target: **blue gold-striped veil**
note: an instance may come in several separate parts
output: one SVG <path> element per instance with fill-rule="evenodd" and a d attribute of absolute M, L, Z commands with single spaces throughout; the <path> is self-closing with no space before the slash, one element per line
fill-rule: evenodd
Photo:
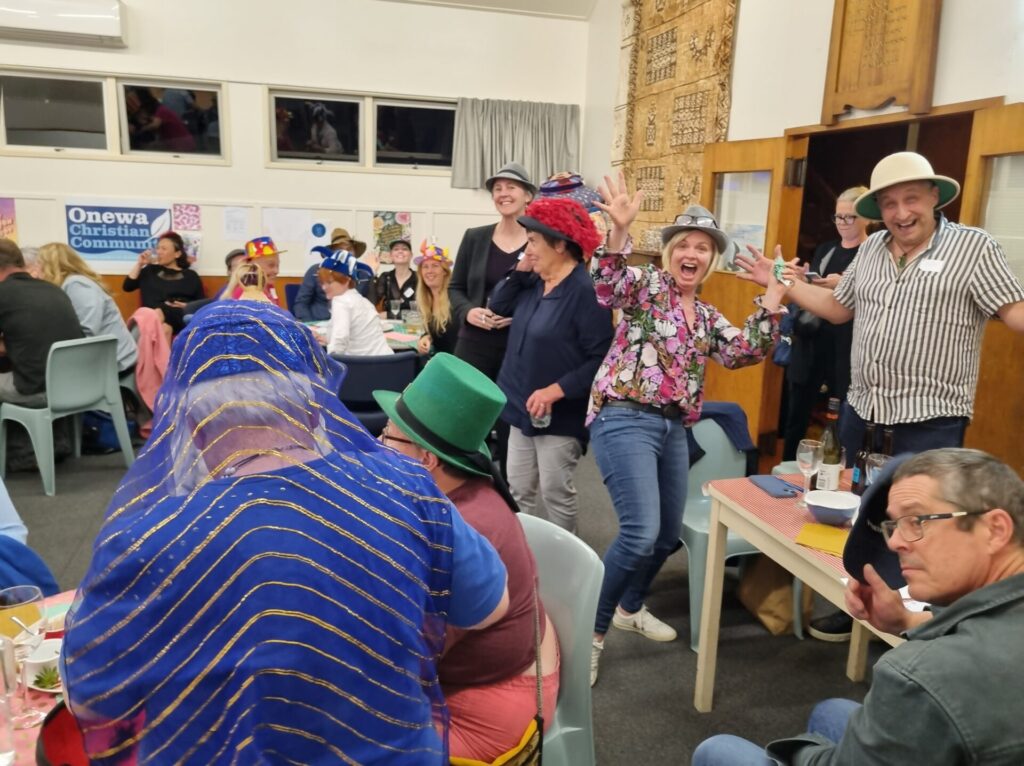
<path fill-rule="evenodd" d="M 372 439 L 338 400 L 341 368 L 326 356 L 310 331 L 277 307 L 250 301 L 219 301 L 201 310 L 174 344 L 167 375 L 158 396 L 152 436 L 117 489 L 94 546 L 93 559 L 69 616 L 62 666 L 70 706 L 78 719 L 93 763 L 442 763 L 445 758 L 445 711 L 434 667 L 443 645 L 451 562 L 450 506 L 423 469 Z"/>

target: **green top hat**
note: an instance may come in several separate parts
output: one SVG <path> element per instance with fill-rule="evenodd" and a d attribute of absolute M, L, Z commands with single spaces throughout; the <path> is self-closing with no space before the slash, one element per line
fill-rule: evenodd
<path fill-rule="evenodd" d="M 401 394 L 383 390 L 372 391 L 374 398 L 391 420 L 419 446 L 438 455 L 442 460 L 472 474 L 491 477 L 491 455 L 485 441 L 493 425 L 505 406 L 506 397 L 494 382 L 471 365 L 447 353 L 439 353 L 431 359 L 420 373 Z"/>

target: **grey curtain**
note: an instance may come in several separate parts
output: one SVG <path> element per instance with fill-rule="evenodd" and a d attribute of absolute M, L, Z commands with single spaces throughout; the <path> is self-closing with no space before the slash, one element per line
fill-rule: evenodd
<path fill-rule="evenodd" d="M 520 162 L 529 172 L 531 180 L 538 186 L 554 172 L 579 170 L 579 105 L 550 104 L 529 102 L 470 99 L 458 99 L 455 119 L 451 186 L 457 188 L 482 188 L 484 181 L 505 164 L 512 161 Z"/>

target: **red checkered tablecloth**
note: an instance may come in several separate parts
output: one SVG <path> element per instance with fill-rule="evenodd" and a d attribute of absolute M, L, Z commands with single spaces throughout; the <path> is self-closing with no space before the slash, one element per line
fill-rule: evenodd
<path fill-rule="evenodd" d="M 804 525 L 815 521 L 810 512 L 797 506 L 802 495 L 792 498 L 774 498 L 762 490 L 746 478 L 735 478 L 710 481 L 709 486 L 753 516 L 769 525 L 786 537 L 794 541 Z M 849 577 L 843 566 L 841 558 L 812 548 L 801 547 L 808 555 L 824 563 L 832 569 L 841 577 Z M 798 474 L 778 477 L 803 487 L 803 477 Z M 842 489 L 849 489 L 848 470 L 844 475 L 840 485 Z"/>

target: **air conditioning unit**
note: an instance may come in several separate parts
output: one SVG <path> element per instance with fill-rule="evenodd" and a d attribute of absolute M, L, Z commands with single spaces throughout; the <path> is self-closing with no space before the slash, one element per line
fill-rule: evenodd
<path fill-rule="evenodd" d="M 106 47 L 125 47 L 123 36 L 124 8 L 121 0 L 4 0 L 0 6 L 0 39 L 12 39 L 33 42 Z"/>

